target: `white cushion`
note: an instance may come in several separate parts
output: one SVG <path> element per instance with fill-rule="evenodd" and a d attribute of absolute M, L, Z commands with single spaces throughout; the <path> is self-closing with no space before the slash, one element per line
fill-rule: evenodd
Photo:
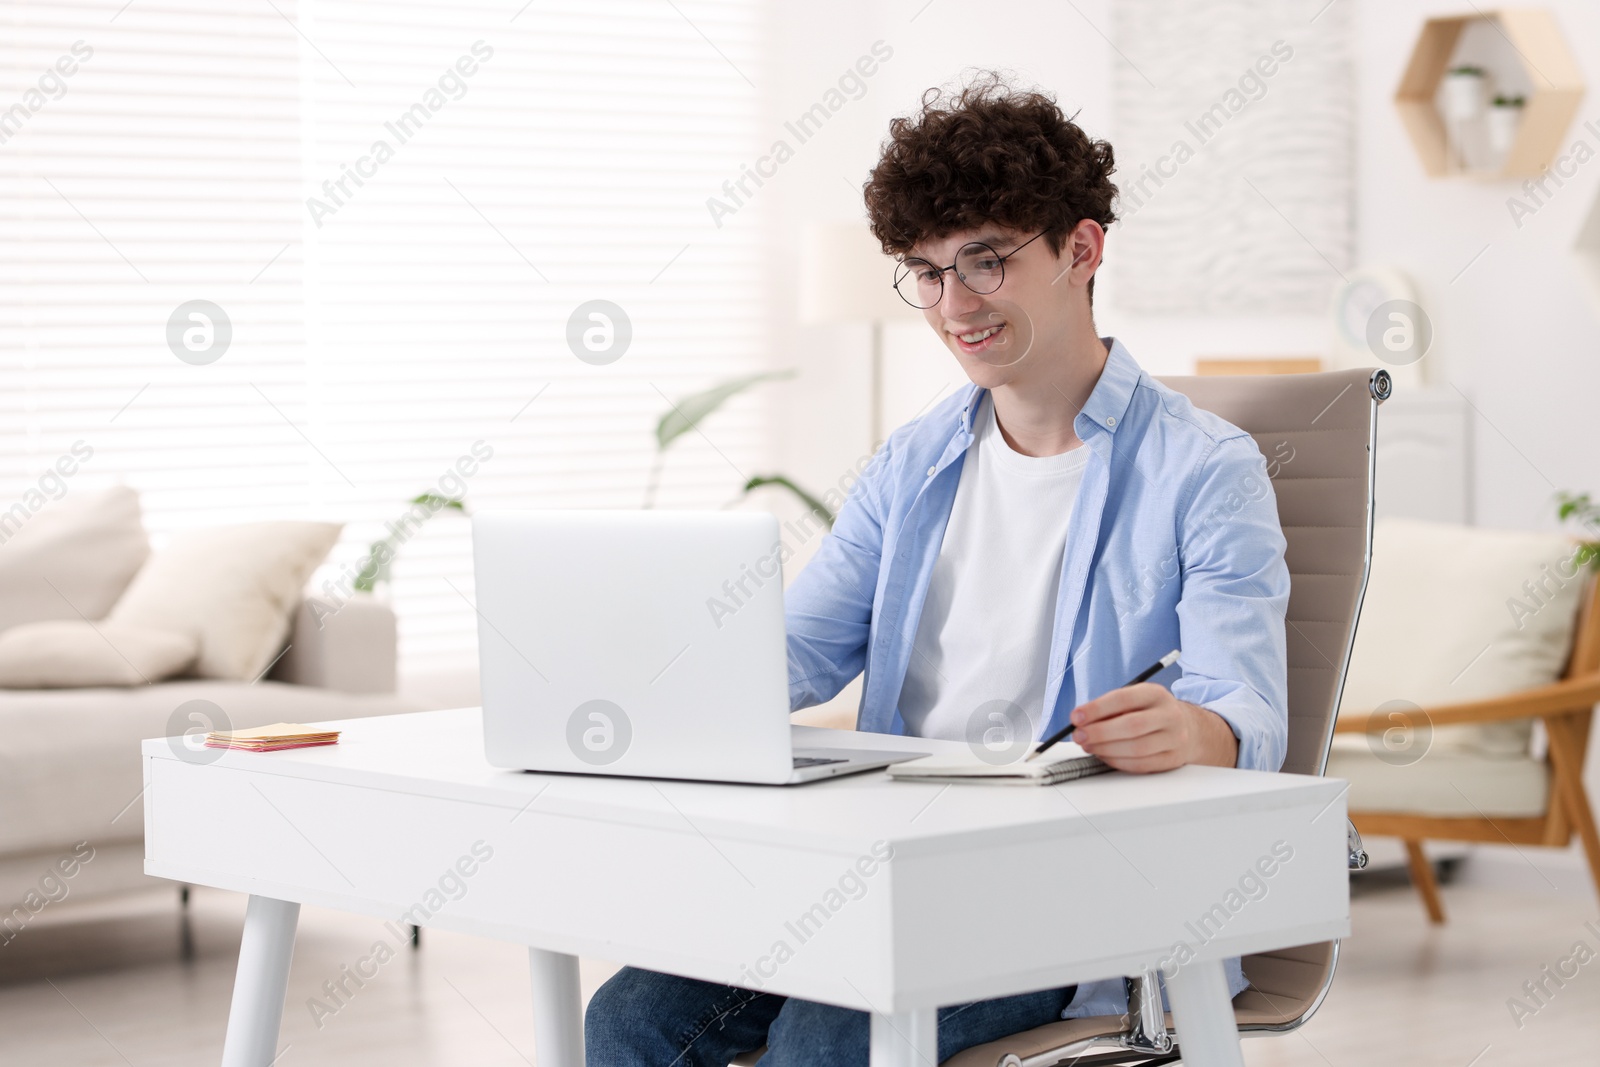
<path fill-rule="evenodd" d="M 193 672 L 197 677 L 248 681 L 257 677 L 280 651 L 305 583 L 333 546 L 342 528 L 339 524 L 284 521 L 187 530 L 174 535 L 169 545 L 150 559 L 109 614 L 114 621 L 189 634 L 200 644 Z"/>
<path fill-rule="evenodd" d="M 150 553 L 148 539 L 141 522 L 137 492 L 120 486 L 97 492 L 77 489 L 53 504 L 40 497 L 38 508 L 32 509 L 25 498 L 0 514 L 0 630 L 31 622 L 56 619 L 103 619 L 122 594 Z"/>
<path fill-rule="evenodd" d="M 1371 712 L 1392 701 L 1406 701 L 1422 709 L 1507 695 L 1558 680 L 1568 657 L 1586 571 L 1573 560 L 1577 543 L 1562 535 L 1485 529 L 1407 519 L 1380 519 L 1375 525 L 1372 567 L 1339 714 Z M 1431 748 L 1517 758 L 1528 753 L 1531 720 L 1506 723 L 1439 727 L 1432 731 Z M 1353 791 L 1351 807 L 1370 807 Z"/>
<path fill-rule="evenodd" d="M 1430 750 L 1424 758 L 1407 765 L 1391 764 L 1374 757 L 1364 736 L 1337 735 L 1330 754 L 1326 775 L 1350 781 L 1348 805 L 1351 811 L 1398 812 L 1439 817 L 1498 818 L 1535 817 L 1544 814 L 1549 794 L 1549 771 L 1545 762 L 1525 756 L 1509 758 L 1446 748 Z"/>
<path fill-rule="evenodd" d="M 20 689 L 145 685 L 177 675 L 195 659 L 199 643 L 190 635 L 102 620 L 98 622 L 55 620 L 29 623 L 0 632 L 0 687 Z"/>

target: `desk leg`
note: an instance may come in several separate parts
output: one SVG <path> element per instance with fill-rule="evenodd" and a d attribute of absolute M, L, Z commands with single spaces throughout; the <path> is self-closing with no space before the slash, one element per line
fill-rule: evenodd
<path fill-rule="evenodd" d="M 930 1067 L 937 1064 L 937 1011 L 934 1007 L 887 1014 L 872 1011 L 870 1026 L 870 1067 Z"/>
<path fill-rule="evenodd" d="M 1222 960 L 1195 960 L 1183 965 L 1174 976 L 1166 979 L 1166 987 L 1175 1025 L 1177 1042 L 1183 1054 L 1183 1062 L 1197 1067 L 1243 1067 L 1238 1034 Z"/>
<path fill-rule="evenodd" d="M 249 897 L 231 1006 L 221 1063 L 223 1067 L 269 1067 L 278 1056 L 277 1046 L 300 904 L 254 895 Z"/>
<path fill-rule="evenodd" d="M 534 1013 L 536 1057 L 539 1067 L 584 1067 L 583 1024 L 578 957 L 530 947 L 529 956 Z"/>

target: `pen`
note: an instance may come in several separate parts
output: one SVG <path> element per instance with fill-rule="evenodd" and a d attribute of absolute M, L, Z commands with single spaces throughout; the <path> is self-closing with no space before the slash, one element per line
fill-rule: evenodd
<path fill-rule="evenodd" d="M 1126 683 L 1124 687 L 1142 683 L 1164 668 L 1177 661 L 1181 651 L 1174 649 Z M 1069 722 L 1065 727 L 1046 739 L 1031 753 L 1025 757 L 1024 762 L 1031 760 L 1046 749 L 1067 738 L 1074 732 L 1076 724 Z"/>

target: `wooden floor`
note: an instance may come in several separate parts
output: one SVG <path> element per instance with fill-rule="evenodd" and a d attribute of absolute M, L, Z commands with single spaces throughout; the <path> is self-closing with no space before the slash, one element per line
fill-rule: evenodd
<path fill-rule="evenodd" d="M 1245 1042 L 1250 1067 L 1367 1067 L 1372 1064 L 1451 1067 L 1600 1062 L 1600 955 L 1580 968 L 1534 1015 L 1515 1021 L 1506 1005 L 1547 963 L 1553 968 L 1581 942 L 1600 954 L 1600 938 L 1583 924 L 1596 919 L 1594 900 L 1455 886 L 1445 890 L 1452 923 L 1430 929 L 1408 887 L 1368 885 L 1353 901 L 1355 935 L 1346 943 L 1334 989 L 1316 1019 L 1297 1034 Z M 113 905 L 44 914 L 0 951 L 0 1065 L 84 1067 L 215 1067 L 219 1059 L 243 910 L 242 897 L 199 889 L 192 905 L 193 958 L 184 960 L 175 894 L 122 899 Z M 376 920 L 306 908 L 295 953 L 283 1029 L 281 1067 L 389 1067 L 529 1065 L 534 1055 L 525 955 L 514 946 L 428 931 L 420 951 L 400 953 L 335 1013 L 316 1020 L 306 1002 L 385 934 Z M 608 964 L 584 963 L 585 995 L 611 972 Z"/>

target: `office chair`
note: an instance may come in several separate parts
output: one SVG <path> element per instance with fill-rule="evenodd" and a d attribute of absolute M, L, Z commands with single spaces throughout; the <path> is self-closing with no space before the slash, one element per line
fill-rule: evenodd
<path fill-rule="evenodd" d="M 1364 369 L 1311 374 L 1161 378 L 1163 383 L 1251 434 L 1267 459 L 1287 548 L 1291 590 L 1286 620 L 1288 672 L 1288 748 L 1282 771 L 1320 776 L 1324 772 L 1370 565 L 1372 540 L 1377 407 L 1392 394 L 1392 382 L 1387 371 Z M 943 1067 L 1097 1067 L 1168 1064 L 1182 1059 L 1170 1013 L 1163 1013 L 1155 970 L 1128 979 L 1130 1014 L 1063 1020 L 967 1049 L 944 1061 Z M 1243 957 L 1243 970 L 1251 985 L 1233 1001 L 1237 1026 L 1242 1036 L 1290 1032 L 1307 1022 L 1325 999 L 1337 963 L 1337 940 Z M 1350 869 L 1364 867 L 1367 859 L 1352 825 L 1349 831 Z"/>
<path fill-rule="evenodd" d="M 1291 590 L 1286 619 L 1289 731 L 1284 771 L 1321 776 L 1324 771 L 1370 564 L 1372 537 L 1377 407 L 1392 394 L 1392 382 L 1387 371 L 1366 369 L 1312 374 L 1161 378 L 1164 384 L 1253 435 L 1269 467 L 1286 544 Z M 1063 1020 L 965 1050 L 944 1061 L 942 1067 L 1102 1067 L 1125 1064 L 1149 1067 L 1181 1060 L 1170 1013 L 1162 1013 L 1155 969 L 1128 979 L 1130 1014 Z M 1331 984 L 1339 945 L 1334 941 L 1245 956 L 1242 965 L 1251 985 L 1232 1002 L 1241 1035 L 1290 1032 L 1304 1024 L 1319 1007 Z M 1349 832 L 1350 868 L 1364 867 L 1367 859 L 1352 825 Z M 735 1058 L 734 1067 L 755 1063 L 763 1049 Z"/>

